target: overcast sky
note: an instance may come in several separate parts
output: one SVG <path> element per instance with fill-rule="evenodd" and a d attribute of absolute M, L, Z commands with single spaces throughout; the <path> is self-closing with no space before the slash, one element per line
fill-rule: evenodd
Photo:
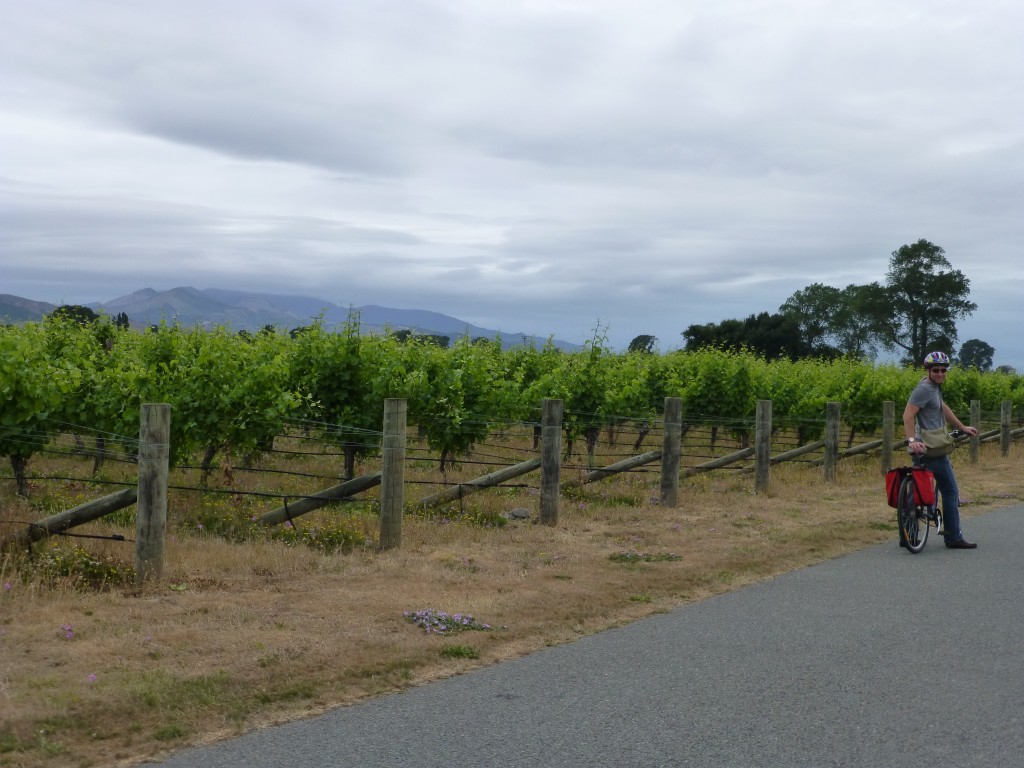
<path fill-rule="evenodd" d="M 314 296 L 343 306 L 369 304 L 438 311 L 490 329 L 583 342 L 599 327 L 617 349 L 639 334 L 657 335 L 661 351 L 681 347 L 686 326 L 776 310 L 794 292 L 816 281 L 837 287 L 884 280 L 891 253 L 904 244 L 929 239 L 969 278 L 977 312 L 960 326 L 960 342 L 977 337 L 996 347 L 995 362 L 1024 369 L 1024 335 L 1020 331 L 1024 228 L 1024 5 L 1006 0 L 713 0 L 174 0 L 0 0 L 0 292 L 56 303 L 106 301 L 143 288 L 212 287 Z"/>

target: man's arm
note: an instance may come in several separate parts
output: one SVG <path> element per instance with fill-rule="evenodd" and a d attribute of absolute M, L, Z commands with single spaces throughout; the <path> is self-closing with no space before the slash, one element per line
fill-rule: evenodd
<path fill-rule="evenodd" d="M 954 428 L 972 436 L 977 435 L 977 428 L 965 426 L 956 416 L 950 407 L 944 401 L 942 405 L 944 417 L 947 423 L 954 427 Z"/>
<path fill-rule="evenodd" d="M 905 408 L 903 416 L 903 424 L 906 437 L 908 441 L 908 449 L 911 454 L 923 453 L 926 449 L 924 443 L 916 439 L 916 417 L 920 407 L 908 402 Z"/>

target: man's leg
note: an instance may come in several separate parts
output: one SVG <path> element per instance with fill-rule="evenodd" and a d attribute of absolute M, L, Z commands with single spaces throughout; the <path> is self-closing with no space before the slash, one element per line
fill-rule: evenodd
<path fill-rule="evenodd" d="M 946 543 L 951 543 L 963 539 L 960 523 L 959 506 L 959 492 L 951 462 L 948 456 L 924 459 L 924 464 L 935 476 L 936 482 L 942 501 L 944 536 Z"/>

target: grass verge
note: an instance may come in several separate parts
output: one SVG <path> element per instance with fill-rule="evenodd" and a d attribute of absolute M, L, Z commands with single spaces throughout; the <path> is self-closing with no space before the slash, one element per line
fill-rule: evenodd
<path fill-rule="evenodd" d="M 299 718 L 530 653 L 874 544 L 896 540 L 894 512 L 887 507 L 876 457 L 841 463 L 837 484 L 826 484 L 816 468 L 784 465 L 773 469 L 771 492 L 754 495 L 751 476 L 720 472 L 684 481 L 679 508 L 669 510 L 651 501 L 650 477 L 629 474 L 584 488 L 565 501 L 556 527 L 500 516 L 515 507 L 537 509 L 531 489 L 503 489 L 482 493 L 441 514 L 407 516 L 400 551 L 375 551 L 373 507 L 337 507 L 303 518 L 301 533 L 260 538 L 244 532 L 252 511 L 241 499 L 174 496 L 165 580 L 139 589 L 130 585 L 131 546 L 114 541 L 75 539 L 36 547 L 32 563 L 19 553 L 0 559 L 0 765 L 12 768 L 134 765 L 185 746 L 222 739 L 273 723 Z M 956 460 L 968 533 L 972 515 L 1022 500 L 1020 459 L 985 446 L 979 465 Z M 36 519 L 45 505 L 63 508 L 96 489 L 61 486 L 29 504 L 5 490 L 0 495 L 0 520 Z M 92 534 L 133 534 L 128 518 L 91 525 Z M 323 546 L 311 531 L 332 531 L 338 546 Z M 230 518 L 230 536 L 210 530 Z"/>

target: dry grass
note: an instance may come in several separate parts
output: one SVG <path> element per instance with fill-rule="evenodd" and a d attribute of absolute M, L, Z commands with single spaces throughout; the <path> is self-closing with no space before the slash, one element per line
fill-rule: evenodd
<path fill-rule="evenodd" d="M 186 745 L 215 740 L 509 659 L 883 541 L 896 541 L 894 514 L 885 504 L 877 457 L 842 462 L 835 486 L 824 483 L 817 468 L 787 465 L 773 468 L 771 493 L 754 496 L 751 477 L 722 471 L 683 481 L 679 509 L 666 509 L 650 501 L 657 492 L 657 474 L 632 474 L 598 483 L 562 502 L 559 524 L 552 528 L 524 521 L 497 528 L 411 515 L 405 520 L 402 549 L 383 554 L 365 546 L 334 555 L 257 538 L 233 543 L 190 526 L 176 525 L 168 544 L 166 577 L 161 584 L 96 591 L 25 576 L 25 565 L 10 557 L 0 562 L 0 630 L 0 763 L 13 768 L 134 765 Z M 965 452 L 956 458 L 966 517 L 1022 500 L 1020 459 L 986 446 L 979 465 L 969 465 Z M 0 521 L 36 519 L 63 506 L 103 493 L 74 482 L 39 487 L 32 505 L 15 497 L 7 482 L 0 492 Z M 426 633 L 402 617 L 404 612 L 430 609 L 467 613 L 494 628 L 447 637 Z M 536 510 L 536 496 L 528 489 L 484 491 L 463 502 L 466 510 L 485 515 L 521 506 Z M 204 505 L 266 510 L 267 500 L 219 498 L 200 502 L 193 493 L 172 494 L 172 518 L 204 514 Z M 92 552 L 130 564 L 132 545 L 98 540 L 74 540 Z M 303 517 L 305 526 L 360 512 L 348 507 Z M 97 522 L 88 532 L 134 531 Z M 410 472 L 407 479 L 430 475 L 425 466 Z M 463 467 L 461 480 L 486 472 Z M 635 555 L 621 563 L 612 556 L 627 552 Z M 430 492 L 411 485 L 411 497 Z"/>

